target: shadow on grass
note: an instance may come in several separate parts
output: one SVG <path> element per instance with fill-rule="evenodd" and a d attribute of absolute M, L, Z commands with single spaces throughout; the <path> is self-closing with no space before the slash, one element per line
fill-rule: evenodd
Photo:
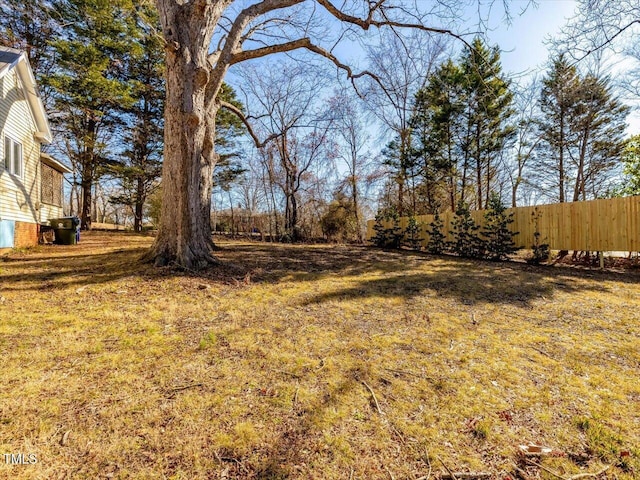
<path fill-rule="evenodd" d="M 0 261 L 0 284 L 4 290 L 26 290 L 57 289 L 106 283 L 129 277 L 142 277 L 149 280 L 170 276 L 190 277 L 206 282 L 236 284 L 246 276 L 248 283 L 277 283 L 282 281 L 313 282 L 324 279 L 349 276 L 354 278 L 348 287 L 332 292 L 319 294 L 305 300 L 305 304 L 315 304 L 338 300 L 379 297 L 411 298 L 426 295 L 450 297 L 467 304 L 487 303 L 528 305 L 533 299 L 552 296 L 555 289 L 567 292 L 583 290 L 606 291 L 606 286 L 600 280 L 612 280 L 638 284 L 639 277 L 632 275 L 572 270 L 567 268 L 533 267 L 524 264 L 475 261 L 454 257 L 433 257 L 424 253 L 404 251 L 386 251 L 365 247 L 294 245 L 253 243 L 223 244 L 218 254 L 222 264 L 200 272 L 191 272 L 170 268 L 157 268 L 139 261 L 147 246 L 127 246 L 124 235 L 95 235 L 82 247 L 50 247 L 33 254 L 11 256 Z M 364 275 L 378 277 L 360 279 Z"/>
<path fill-rule="evenodd" d="M 351 300 L 362 298 L 411 298 L 430 295 L 453 298 L 465 304 L 490 303 L 529 306 L 532 300 L 552 297 L 555 291 L 571 292 L 584 290 L 607 291 L 606 286 L 596 280 L 612 280 L 635 284 L 639 283 L 640 278 L 633 275 L 540 266 L 536 267 L 521 263 L 497 262 L 474 260 L 451 256 L 434 257 L 425 253 L 401 250 L 386 251 L 367 247 L 312 247 L 262 244 L 234 246 L 234 255 L 246 255 L 247 262 L 265 271 L 253 277 L 252 281 L 278 282 L 284 279 L 300 282 L 321 280 L 325 278 L 347 276 L 355 277 L 349 287 L 307 298 L 301 305 L 319 304 L 332 301 Z M 380 277 L 372 279 L 358 279 L 358 275 L 372 275 Z M 583 282 L 585 278 L 595 281 Z"/>
<path fill-rule="evenodd" d="M 529 275 L 525 278 L 505 278 L 500 275 L 494 275 L 484 269 L 479 272 L 467 269 L 443 268 L 435 272 L 391 276 L 377 279 L 358 281 L 351 287 L 318 295 L 304 301 L 305 305 L 335 301 L 377 297 L 382 298 L 408 298 L 428 296 L 450 297 L 470 306 L 479 303 L 516 304 L 527 305 L 534 299 L 551 296 L 556 288 L 548 283 L 542 275 Z M 584 288 L 566 284 L 560 288 L 566 291 L 577 290 Z M 595 289 L 604 290 L 601 286 Z"/>
<path fill-rule="evenodd" d="M 70 287 L 108 283 L 125 277 L 140 276 L 149 277 L 166 275 L 166 272 L 154 271 L 152 267 L 141 263 L 139 259 L 147 249 L 141 248 L 132 248 L 116 252 L 76 254 L 67 256 L 46 257 L 41 255 L 37 258 L 9 258 L 0 263 L 0 284 L 4 290 L 22 291 L 27 290 L 56 290 Z"/>
<path fill-rule="evenodd" d="M 305 455 L 317 453 L 323 440 L 327 413 L 340 406 L 344 399 L 351 399 L 356 395 L 368 395 L 361 381 L 367 377 L 367 373 L 356 367 L 345 371 L 339 383 L 332 388 L 327 388 L 314 399 L 302 408 L 294 406 L 294 411 L 275 441 L 269 444 L 261 455 L 265 460 L 254 465 L 247 465 L 253 478 L 264 480 L 285 480 L 292 477 L 299 478 L 303 472 L 299 467 L 309 460 Z M 358 389 L 362 389 L 362 393 L 356 393 Z"/>

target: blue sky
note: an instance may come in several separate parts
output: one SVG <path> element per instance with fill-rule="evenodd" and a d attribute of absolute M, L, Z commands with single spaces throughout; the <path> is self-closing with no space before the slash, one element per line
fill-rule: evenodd
<path fill-rule="evenodd" d="M 549 37 L 557 34 L 574 12 L 576 5 L 575 0 L 539 0 L 537 8 L 531 5 L 526 1 L 520 0 L 511 2 L 512 21 L 510 25 L 502 22 L 503 12 L 501 8 L 496 8 L 492 14 L 488 25 L 490 29 L 487 33 L 490 43 L 498 44 L 502 50 L 501 59 L 505 72 L 516 74 L 533 71 L 539 69 L 544 69 L 544 65 L 548 58 L 548 48 L 544 43 Z M 519 16 L 519 12 L 526 7 L 526 11 Z"/>
<path fill-rule="evenodd" d="M 570 18 L 574 16 L 578 6 L 576 0 L 510 0 L 508 4 L 511 12 L 511 23 L 506 22 L 504 13 L 502 0 L 480 0 L 482 12 L 478 13 L 478 4 L 473 1 L 467 9 L 461 8 L 460 15 L 466 19 L 452 29 L 458 33 L 484 31 L 489 44 L 500 46 L 503 70 L 514 79 L 525 78 L 529 75 L 537 72 L 544 73 L 549 56 L 548 40 L 552 37 L 558 37 L 561 30 Z M 368 68 L 366 54 L 361 43 L 346 37 L 334 51 L 338 58 L 353 67 L 357 71 Z M 640 133 L 640 115 L 633 111 L 628 118 L 628 134 Z M 454 40 L 453 44 L 460 52 L 463 44 Z M 482 17 L 483 25 L 478 27 L 478 15 Z M 427 4 L 433 0 L 417 0 Z M 375 35 L 368 38 L 375 42 Z M 332 42 L 328 42 L 323 46 L 328 47 Z M 633 99 L 624 99 L 628 104 Z M 466 39 L 474 38 L 472 33 Z"/>

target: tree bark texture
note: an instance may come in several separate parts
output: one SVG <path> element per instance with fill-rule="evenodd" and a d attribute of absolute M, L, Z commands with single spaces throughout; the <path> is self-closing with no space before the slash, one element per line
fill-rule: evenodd
<path fill-rule="evenodd" d="M 142 232 L 142 224 L 144 209 L 144 204 L 146 200 L 146 192 L 144 180 L 143 178 L 138 178 L 136 181 L 136 196 L 134 208 L 134 232 Z"/>
<path fill-rule="evenodd" d="M 189 269 L 201 268 L 215 262 L 210 218 L 213 171 L 217 158 L 214 148 L 216 104 L 213 93 L 217 94 L 216 82 L 211 76 L 207 55 L 212 34 L 225 2 L 192 2 L 181 5 L 171 0 L 158 0 L 158 7 L 166 41 L 166 89 L 162 205 L 159 231 L 148 257 L 157 266 L 172 264 Z"/>
<path fill-rule="evenodd" d="M 81 223 L 81 230 L 90 230 L 92 221 L 92 198 L 93 178 L 93 174 L 91 166 L 89 162 L 85 161 L 83 165 L 82 171 L 81 184 L 82 198 L 80 215 Z"/>

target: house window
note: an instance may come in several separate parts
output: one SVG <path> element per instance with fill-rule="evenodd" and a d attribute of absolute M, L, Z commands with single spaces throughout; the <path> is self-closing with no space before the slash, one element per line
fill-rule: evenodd
<path fill-rule="evenodd" d="M 23 163 L 22 144 L 5 135 L 4 142 L 4 168 L 14 175 L 22 177 L 23 173 Z"/>
<path fill-rule="evenodd" d="M 45 164 L 42 164 L 41 179 L 41 202 L 60 207 L 62 206 L 62 196 L 63 176 L 60 172 Z"/>

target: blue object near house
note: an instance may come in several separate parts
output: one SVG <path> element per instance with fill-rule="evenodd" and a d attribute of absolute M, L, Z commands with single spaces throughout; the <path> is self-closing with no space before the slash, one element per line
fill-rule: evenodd
<path fill-rule="evenodd" d="M 14 248 L 15 221 L 11 220 L 0 220 L 0 248 Z"/>

